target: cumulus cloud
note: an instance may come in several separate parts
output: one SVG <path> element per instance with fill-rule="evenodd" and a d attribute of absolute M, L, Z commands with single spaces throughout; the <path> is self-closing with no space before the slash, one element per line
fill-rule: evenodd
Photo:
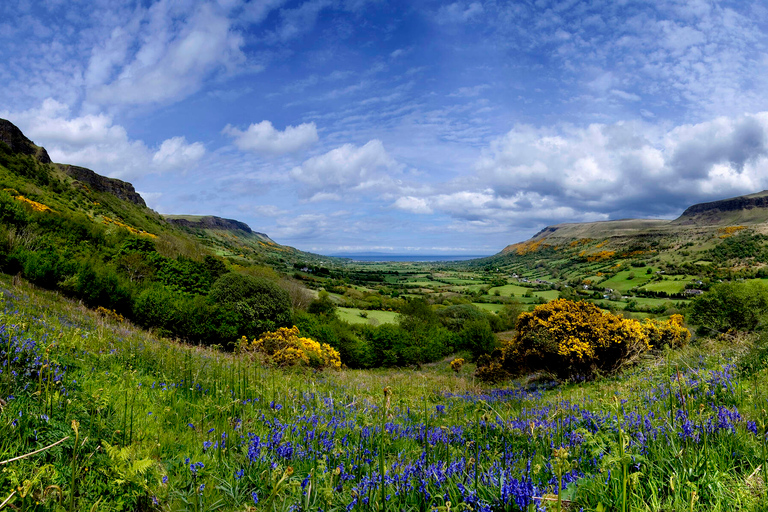
<path fill-rule="evenodd" d="M 652 215 L 672 217 L 693 203 L 760 191 L 768 187 L 768 112 L 731 118 L 723 117 L 696 124 L 684 125 L 665 130 L 658 126 L 640 122 L 623 122 L 612 124 L 593 124 L 586 127 L 562 126 L 543 128 L 520 125 L 490 144 L 476 163 L 474 176 L 444 184 L 442 193 L 401 195 L 391 206 L 412 213 L 429 214 L 434 212 L 448 214 L 459 222 L 454 229 L 467 229 L 471 226 L 485 231 L 504 230 L 513 224 L 518 227 L 532 227 L 550 223 L 599 220 Z"/>
<path fill-rule="evenodd" d="M 199 142 L 188 144 L 185 137 L 174 137 L 164 141 L 152 158 L 153 163 L 159 168 L 168 169 L 182 169 L 192 165 L 202 158 L 205 153 L 205 149 L 203 144 Z"/>
<path fill-rule="evenodd" d="M 265 120 L 259 123 L 251 124 L 245 132 L 228 124 L 222 131 L 234 139 L 234 143 L 240 150 L 273 155 L 278 155 L 295 152 L 306 148 L 318 141 L 317 129 L 315 123 L 306 123 L 295 126 L 287 126 L 284 131 L 276 130 L 270 121 Z"/>
<path fill-rule="evenodd" d="M 429 206 L 428 199 L 410 196 L 403 196 L 396 200 L 393 206 L 399 209 L 413 213 L 420 214 L 429 214 L 433 213 L 433 209 Z"/>
<path fill-rule="evenodd" d="M 360 147 L 347 143 L 322 155 L 310 158 L 301 165 L 292 169 L 291 177 L 301 184 L 305 193 L 316 198 L 339 198 L 347 192 L 374 194 L 381 194 L 396 187 L 397 182 L 393 176 L 401 172 L 403 166 L 387 153 L 381 141 L 374 139 Z"/>
<path fill-rule="evenodd" d="M 69 107 L 52 99 L 46 99 L 40 107 L 21 112 L 0 112 L 0 117 L 6 118 L 17 124 L 24 133 L 38 144 L 45 146 L 53 161 L 87 167 L 101 174 L 126 179 L 133 178 L 147 174 L 175 170 L 192 166 L 204 156 L 206 150 L 201 142 L 189 144 L 183 136 L 164 140 L 156 151 L 149 147 L 143 141 L 131 139 L 123 126 L 114 123 L 111 117 L 104 114 L 94 115 L 72 116 Z"/>

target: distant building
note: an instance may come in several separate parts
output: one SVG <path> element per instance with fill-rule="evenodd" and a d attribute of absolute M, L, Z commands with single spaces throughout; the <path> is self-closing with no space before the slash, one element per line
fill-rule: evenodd
<path fill-rule="evenodd" d="M 692 295 L 690 296 L 700 295 L 704 293 L 702 290 L 698 289 L 688 289 L 684 291 L 685 296 L 686 295 Z"/>

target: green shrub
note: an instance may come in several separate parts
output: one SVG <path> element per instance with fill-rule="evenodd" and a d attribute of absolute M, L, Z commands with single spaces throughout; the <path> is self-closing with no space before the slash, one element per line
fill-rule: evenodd
<path fill-rule="evenodd" d="M 750 331 L 757 329 L 768 310 L 768 286 L 758 280 L 748 282 L 728 282 L 715 285 L 706 293 L 694 299 L 691 305 L 691 321 L 698 326 L 701 333 L 724 332 L 729 330 Z"/>
<path fill-rule="evenodd" d="M 274 283 L 265 279 L 243 274 L 230 273 L 222 276 L 212 285 L 209 295 L 213 303 L 226 307 L 234 312 L 234 319 L 238 337 L 245 335 L 253 337 L 280 327 L 288 327 L 292 325 L 292 315 L 290 299 L 288 293 Z"/>
<path fill-rule="evenodd" d="M 488 321 L 484 318 L 480 319 L 472 320 L 465 323 L 459 335 L 458 349 L 467 350 L 471 353 L 472 361 L 476 361 L 481 355 L 492 353 L 497 346 L 497 340 Z"/>

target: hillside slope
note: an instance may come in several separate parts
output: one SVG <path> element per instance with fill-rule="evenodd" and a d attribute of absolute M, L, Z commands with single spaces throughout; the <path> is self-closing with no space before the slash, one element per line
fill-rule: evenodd
<path fill-rule="evenodd" d="M 87 168 L 66 164 L 53 163 L 44 148 L 36 145 L 8 120 L 0 119 L 0 188 L 15 197 L 22 197 L 46 207 L 59 214 L 84 215 L 94 223 L 125 230 L 135 235 L 142 234 L 151 238 L 158 237 L 164 240 L 171 253 L 180 251 L 189 255 L 210 252 L 217 255 L 234 257 L 289 268 L 286 264 L 298 261 L 331 260 L 278 244 L 265 234 L 254 231 L 243 222 L 210 216 L 161 215 L 147 207 L 144 200 L 131 183 L 103 176 Z"/>
<path fill-rule="evenodd" d="M 548 226 L 526 241 L 509 245 L 495 256 L 476 262 L 475 265 L 489 265 L 545 279 L 558 281 L 565 277 L 570 281 L 586 280 L 594 284 L 629 267 L 648 267 L 678 271 L 682 275 L 713 275 L 719 272 L 744 272 L 746 276 L 767 272 L 768 259 L 768 190 L 753 194 L 693 205 L 688 208 L 676 219 L 630 219 L 585 223 L 566 223 Z"/>

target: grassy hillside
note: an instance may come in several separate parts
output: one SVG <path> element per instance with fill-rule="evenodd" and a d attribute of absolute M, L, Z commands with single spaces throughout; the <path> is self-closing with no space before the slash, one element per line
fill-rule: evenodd
<path fill-rule="evenodd" d="M 440 507 L 479 510 L 531 511 L 540 505 L 554 511 L 559 497 L 566 510 L 632 510 L 661 511 L 766 510 L 764 403 L 768 396 L 765 347 L 747 339 L 702 340 L 681 351 L 655 355 L 630 373 L 585 384 L 485 387 L 476 385 L 468 366 L 453 374 L 446 361 L 417 370 L 351 371 L 287 374 L 235 355 L 160 340 L 109 314 L 103 317 L 52 293 L 1 277 L 2 309 L 0 316 L 0 381 L 3 399 L 0 416 L 0 503 L 12 510 L 429 510 Z"/>

